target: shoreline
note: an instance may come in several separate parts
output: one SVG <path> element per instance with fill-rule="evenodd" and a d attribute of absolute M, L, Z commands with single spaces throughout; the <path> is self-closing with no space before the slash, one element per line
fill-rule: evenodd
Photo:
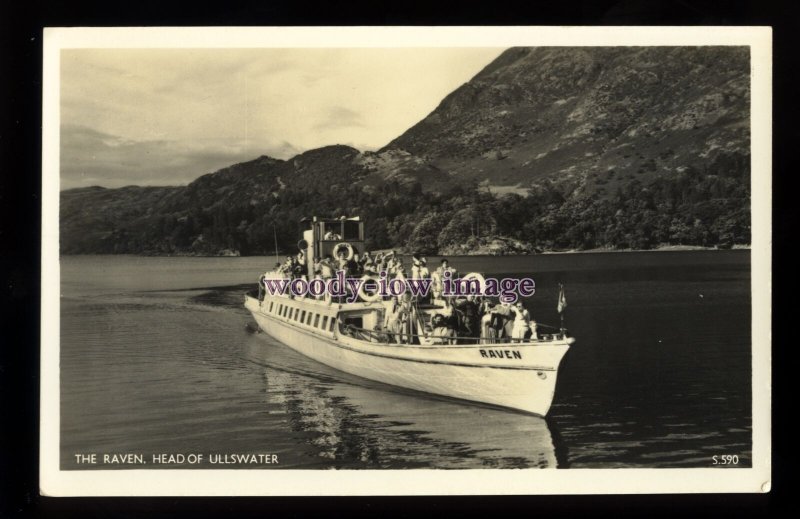
<path fill-rule="evenodd" d="M 703 251 L 719 251 L 742 250 L 751 250 L 751 244 L 746 245 L 735 245 L 730 248 L 709 247 L 686 245 L 674 245 L 652 248 L 654 249 L 631 249 L 629 248 L 623 249 L 600 248 L 581 250 L 576 249 L 560 251 L 544 251 L 537 254 L 554 254 L 605 253 L 618 253 L 641 252 L 680 252 Z"/>
<path fill-rule="evenodd" d="M 621 249 L 599 248 L 583 250 L 574 249 L 570 250 L 550 250 L 525 254 L 512 253 L 504 254 L 432 254 L 428 257 L 477 257 L 481 256 L 492 257 L 533 256 L 543 255 L 576 254 L 619 253 L 644 252 L 681 252 L 714 251 L 751 250 L 751 245 L 736 245 L 731 248 L 722 249 L 717 247 L 709 247 L 685 245 L 676 245 L 645 249 Z M 205 255 L 188 253 L 184 254 L 163 254 L 141 253 L 111 254 L 91 254 L 59 254 L 59 257 L 74 256 L 129 256 L 166 258 L 170 257 L 179 258 L 236 258 L 259 257 L 274 257 L 274 255 Z M 411 256 L 412 253 L 397 252 L 401 256 Z"/>

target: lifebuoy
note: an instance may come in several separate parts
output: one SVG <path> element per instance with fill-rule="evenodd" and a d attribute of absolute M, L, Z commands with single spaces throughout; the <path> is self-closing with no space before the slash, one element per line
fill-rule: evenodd
<path fill-rule="evenodd" d="M 354 250 L 352 246 L 347 242 L 340 242 L 335 246 L 333 250 L 334 254 L 334 258 L 338 258 L 339 254 L 339 249 L 343 247 L 347 249 L 347 256 L 344 258 L 349 261 L 354 257 Z"/>
<path fill-rule="evenodd" d="M 380 301 L 382 297 L 377 289 L 379 279 L 369 275 L 365 275 L 360 279 L 361 283 L 359 287 L 358 296 L 365 302 L 370 303 Z M 373 294 L 368 294 L 364 289 L 366 282 L 371 280 L 371 281 L 375 282 L 376 290 Z"/>
<path fill-rule="evenodd" d="M 474 279 L 478 280 L 481 294 L 485 291 L 486 282 L 484 277 L 481 273 L 473 272 L 468 274 L 467 274 L 460 279 L 465 280 L 469 280 Z"/>

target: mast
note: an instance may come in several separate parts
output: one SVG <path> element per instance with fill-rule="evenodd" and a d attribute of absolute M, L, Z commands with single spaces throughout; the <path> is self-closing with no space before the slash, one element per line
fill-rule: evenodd
<path fill-rule="evenodd" d="M 279 263 L 278 250 L 278 245 L 276 231 L 275 225 L 273 223 L 274 246 L 275 244 L 275 259 L 276 263 Z"/>

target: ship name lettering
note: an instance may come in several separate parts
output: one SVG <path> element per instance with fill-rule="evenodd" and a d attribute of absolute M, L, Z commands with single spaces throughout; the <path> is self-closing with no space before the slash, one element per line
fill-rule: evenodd
<path fill-rule="evenodd" d="M 517 351 L 507 350 L 490 350 L 480 349 L 479 351 L 482 357 L 487 358 L 499 358 L 518 359 L 522 359 L 521 352 Z"/>

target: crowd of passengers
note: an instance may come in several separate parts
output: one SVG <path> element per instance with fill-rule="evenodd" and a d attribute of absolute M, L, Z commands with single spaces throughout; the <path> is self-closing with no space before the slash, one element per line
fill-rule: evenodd
<path fill-rule="evenodd" d="M 431 290 L 427 297 L 420 299 L 412 298 L 409 293 L 395 297 L 385 297 L 383 303 L 385 308 L 383 322 L 370 331 L 361 331 L 351 327 L 345 327 L 346 333 L 381 342 L 392 342 L 400 344 L 422 343 L 429 344 L 455 344 L 511 342 L 519 342 L 537 338 L 536 324 L 520 300 L 515 304 L 497 302 L 478 296 L 443 296 L 443 280 L 447 271 L 452 279 L 458 279 L 458 272 L 450 266 L 447 259 L 441 259 L 439 267 L 432 272 L 428 269 L 426 258 L 416 254 L 412 256 L 412 267 L 408 273 L 401 258 L 392 251 L 373 255 L 367 252 L 360 256 L 356 250 L 348 260 L 347 250 L 337 252 L 337 258 L 327 255 L 315 262 L 313 276 L 309 277 L 305 255 L 302 251 L 295 256 L 288 256 L 284 263 L 276 263 L 275 270 L 286 278 L 320 279 L 325 280 L 335 277 L 337 270 L 345 271 L 345 277 L 378 276 L 384 271 L 389 279 L 432 279 Z M 429 316 L 428 321 L 422 316 Z"/>
<path fill-rule="evenodd" d="M 440 344 L 489 344 L 501 342 L 519 342 L 537 338 L 536 323 L 532 320 L 529 312 L 520 301 L 513 305 L 509 303 L 497 303 L 487 298 L 472 295 L 434 299 L 440 309 L 422 314 L 414 311 L 414 301 L 408 293 L 403 296 L 384 301 L 386 308 L 383 324 L 367 334 L 369 339 L 376 339 L 381 342 Z M 430 322 L 425 322 L 421 315 L 430 315 Z M 421 334 L 412 332 L 415 328 L 424 330 Z"/>
<path fill-rule="evenodd" d="M 408 278 L 409 274 L 400 258 L 392 251 L 373 255 L 368 251 L 361 255 L 355 250 L 350 259 L 345 249 L 338 253 L 336 258 L 329 254 L 315 261 L 313 276 L 309 276 L 305 255 L 303 251 L 299 252 L 296 256 L 288 256 L 283 263 L 276 263 L 275 268 L 279 273 L 287 278 L 303 278 L 307 280 L 317 278 L 325 280 L 334 277 L 337 271 L 341 270 L 345 272 L 345 277 L 360 277 L 364 275 L 372 275 L 377 277 L 381 272 L 386 272 L 389 278 Z M 414 255 L 410 277 L 417 279 L 432 278 L 437 272 L 441 274 L 445 270 L 455 271 L 446 267 L 437 269 L 432 275 L 427 266 L 427 259 Z"/>

